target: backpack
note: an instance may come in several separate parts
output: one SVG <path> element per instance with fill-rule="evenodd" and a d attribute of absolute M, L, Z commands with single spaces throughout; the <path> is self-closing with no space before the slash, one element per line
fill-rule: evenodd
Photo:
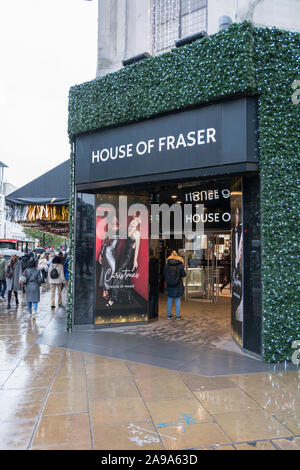
<path fill-rule="evenodd" d="M 166 269 L 166 283 L 168 287 L 177 287 L 179 283 L 180 277 L 180 275 L 179 270 L 177 266 L 172 266 L 168 265 Z"/>
<path fill-rule="evenodd" d="M 53 279 L 57 279 L 59 278 L 59 274 L 57 269 L 54 267 L 53 267 L 50 272 L 50 278 Z"/>

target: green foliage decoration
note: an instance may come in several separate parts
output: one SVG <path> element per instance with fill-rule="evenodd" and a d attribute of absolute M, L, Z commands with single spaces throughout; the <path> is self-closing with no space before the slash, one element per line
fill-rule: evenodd
<path fill-rule="evenodd" d="M 75 206 L 75 196 L 74 173 L 74 158 L 75 154 L 74 149 L 74 141 L 70 138 L 71 153 L 70 156 L 70 189 L 69 212 L 69 263 L 68 267 L 70 275 L 69 274 L 68 289 L 68 293 L 66 309 L 67 315 L 67 322 L 66 326 L 69 333 L 72 329 L 72 315 L 73 297 L 74 275 L 74 228 Z"/>
<path fill-rule="evenodd" d="M 24 233 L 30 237 L 35 238 L 39 240 L 40 246 L 43 246 L 43 241 L 45 245 L 50 247 L 51 245 L 56 249 L 60 249 L 60 246 L 65 243 L 66 238 L 55 235 L 51 234 L 53 233 L 47 233 L 39 231 L 40 230 L 31 229 L 24 227 L 23 229 Z"/>
<path fill-rule="evenodd" d="M 260 157 L 262 244 L 263 323 L 263 357 L 268 362 L 291 361 L 293 341 L 300 339 L 300 318 L 299 303 L 296 297 L 297 287 L 297 271 L 298 236 L 296 231 L 299 209 L 298 162 L 300 153 L 299 140 L 299 107 L 292 102 L 292 83 L 300 78 L 299 62 L 300 34 L 275 29 L 255 28 L 249 21 L 239 24 L 235 23 L 228 29 L 156 57 L 152 57 L 126 67 L 115 73 L 72 87 L 69 96 L 69 116 L 68 129 L 72 147 L 71 158 L 71 213 L 70 238 L 74 239 L 74 150 L 73 145 L 76 135 L 107 127 L 115 127 L 160 115 L 239 96 L 257 96 L 259 105 L 259 135 Z M 68 304 L 68 328 L 72 326 L 71 316 L 73 288 L 71 283 Z"/>
<path fill-rule="evenodd" d="M 254 44 L 254 58 L 257 87 L 259 98 L 260 167 L 261 189 L 262 264 L 263 298 L 263 345 L 264 357 L 267 362 L 279 362 L 290 361 L 293 353 L 292 342 L 300 339 L 300 304 L 297 296 L 299 273 L 299 239 L 297 227 L 299 223 L 299 162 L 300 152 L 299 129 L 299 105 L 295 105 L 292 100 L 293 89 L 292 84 L 300 74 L 300 34 L 265 28 L 253 29 Z"/>

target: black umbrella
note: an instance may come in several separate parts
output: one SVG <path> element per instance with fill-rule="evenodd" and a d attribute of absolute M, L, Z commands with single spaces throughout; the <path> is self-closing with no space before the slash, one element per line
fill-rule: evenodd
<path fill-rule="evenodd" d="M 36 248 L 32 251 L 37 254 L 38 253 L 44 253 L 46 251 L 45 248 L 40 247 Z"/>

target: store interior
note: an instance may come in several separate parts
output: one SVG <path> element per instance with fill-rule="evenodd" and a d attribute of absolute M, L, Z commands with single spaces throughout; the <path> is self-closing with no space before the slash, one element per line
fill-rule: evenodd
<path fill-rule="evenodd" d="M 235 189 L 235 178 L 216 178 L 187 180 L 124 186 L 111 190 L 106 190 L 94 192 L 79 199 L 77 223 L 78 227 L 77 253 L 81 253 L 83 246 L 95 244 L 95 305 L 92 291 L 81 298 L 82 289 L 76 290 L 76 305 L 80 306 L 82 302 L 97 327 L 116 326 L 138 332 L 168 339 L 178 338 L 179 331 L 184 341 L 205 342 L 219 341 L 221 337 L 231 339 L 231 232 L 232 226 L 231 219 L 232 209 L 231 204 Z M 94 232 L 98 235 L 101 218 L 98 209 L 101 203 L 107 206 L 109 201 L 115 207 L 119 206 L 119 196 L 127 196 L 128 213 L 132 203 L 144 204 L 147 210 L 147 216 L 140 228 L 150 225 L 145 244 L 141 239 L 140 249 L 137 261 L 139 266 L 137 272 L 145 285 L 134 285 L 134 303 L 126 307 L 111 296 L 112 300 L 109 306 L 104 305 L 102 300 L 104 289 L 99 288 L 99 273 L 101 269 L 99 240 L 94 241 Z M 163 269 L 167 259 L 174 249 L 182 259 L 186 275 L 184 279 L 184 293 L 181 299 L 181 313 L 182 321 L 176 327 L 176 321 L 167 322 L 167 299 Z M 148 313 L 147 318 L 141 318 L 139 305 L 149 284 Z M 81 258 L 77 256 L 76 282 L 82 287 L 84 280 L 84 270 Z M 82 317 L 82 308 L 78 307 L 75 313 L 77 323 L 88 323 L 86 312 Z M 96 231 L 91 223 L 96 212 Z M 93 284 L 88 274 L 88 288 L 93 289 Z M 165 204 L 167 208 L 166 215 L 160 210 Z M 152 211 L 155 206 L 159 207 L 159 214 Z M 119 221 L 121 221 L 121 212 L 117 212 Z M 176 207 L 180 216 L 176 219 Z M 151 224 L 156 217 L 157 224 Z M 164 215 L 168 221 L 164 224 Z M 145 273 L 149 269 L 149 278 Z M 116 293 L 126 291 L 119 289 Z M 118 246 L 122 249 L 122 241 Z M 143 257 L 149 257 L 149 262 Z"/>
<path fill-rule="evenodd" d="M 218 179 L 211 179 L 161 184 L 159 186 L 149 185 L 150 203 L 150 211 L 154 204 L 173 206 L 179 205 L 182 213 L 182 228 L 185 229 L 184 222 L 190 216 L 192 236 L 185 232 L 180 234 L 176 233 L 175 215 L 170 214 L 170 223 L 165 228 L 162 222 L 163 215 L 159 214 L 159 238 L 154 238 L 151 232 L 152 226 L 150 222 L 149 235 L 149 249 L 150 259 L 156 259 L 157 263 L 156 271 L 158 278 L 158 285 L 159 297 L 157 305 L 157 310 L 153 316 L 154 322 L 150 325 L 138 326 L 134 327 L 136 331 L 141 330 L 145 334 L 160 336 L 166 339 L 172 339 L 172 336 L 178 337 L 178 328 L 180 328 L 181 337 L 188 341 L 205 343 L 209 341 L 218 341 L 222 338 L 231 339 L 231 208 L 232 178 Z M 166 303 L 167 299 L 163 269 L 167 259 L 174 250 L 182 258 L 186 275 L 183 281 L 184 285 L 184 294 L 181 300 L 181 318 L 180 327 L 173 321 L 172 326 L 164 327 L 167 316 Z M 201 203 L 203 217 L 199 236 L 193 235 L 200 227 L 195 225 L 197 210 Z M 173 314 L 175 317 L 175 305 L 173 304 Z M 149 317 L 151 321 L 151 307 Z M 151 306 L 151 297 L 148 304 Z M 153 216 L 151 212 L 151 221 Z"/>

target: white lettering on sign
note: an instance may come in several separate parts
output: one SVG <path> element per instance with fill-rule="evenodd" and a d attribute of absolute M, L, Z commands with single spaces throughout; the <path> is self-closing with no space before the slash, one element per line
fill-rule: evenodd
<path fill-rule="evenodd" d="M 194 131 L 189 131 L 186 135 L 182 133 L 176 136 L 172 135 L 162 136 L 157 139 L 150 139 L 146 141 L 140 141 L 135 145 L 131 143 L 112 147 L 95 150 L 92 151 L 91 160 L 92 164 L 97 163 L 106 162 L 110 160 L 122 159 L 128 157 L 150 155 L 154 149 L 159 152 L 171 151 L 183 148 L 212 144 L 217 142 L 216 137 L 216 129 L 212 128 L 208 128 L 206 129 L 201 129 Z"/>
<path fill-rule="evenodd" d="M 226 189 L 222 189 L 221 194 L 220 193 L 218 189 L 213 189 L 215 190 L 209 190 L 195 191 L 191 193 L 185 193 L 185 201 L 188 202 L 193 202 L 219 200 L 221 197 L 222 194 L 222 198 L 227 199 L 230 197 L 230 190 Z"/>
<path fill-rule="evenodd" d="M 211 213 L 191 214 L 187 214 L 186 217 L 186 222 L 193 222 L 197 224 L 200 223 L 211 223 L 215 222 L 216 223 L 220 222 L 220 213 L 216 212 L 215 213 Z M 226 215 L 224 220 L 222 216 L 223 221 L 227 221 L 227 216 Z"/>

